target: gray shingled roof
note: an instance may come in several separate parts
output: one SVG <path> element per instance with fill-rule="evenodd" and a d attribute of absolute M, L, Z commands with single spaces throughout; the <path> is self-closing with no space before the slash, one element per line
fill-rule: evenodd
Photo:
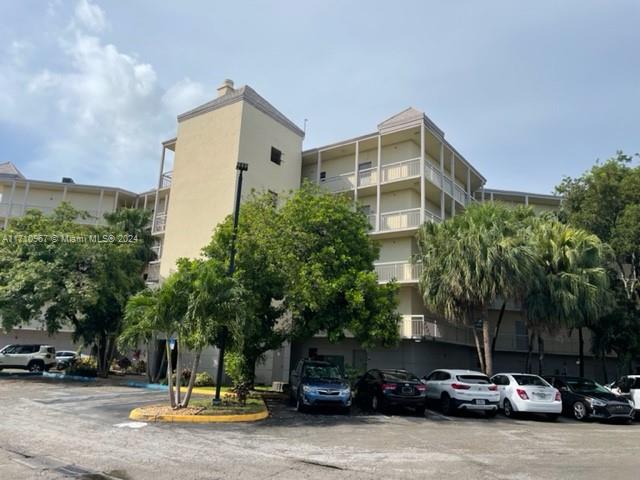
<path fill-rule="evenodd" d="M 265 99 L 249 86 L 245 85 L 233 91 L 186 112 L 178 116 L 178 122 L 194 117 L 243 100 L 247 102 L 273 119 L 303 138 L 305 132 L 286 117 Z"/>
<path fill-rule="evenodd" d="M 15 166 L 12 162 L 5 162 L 0 164 L 0 176 L 4 177 L 25 179 L 25 178 L 19 170 Z"/>

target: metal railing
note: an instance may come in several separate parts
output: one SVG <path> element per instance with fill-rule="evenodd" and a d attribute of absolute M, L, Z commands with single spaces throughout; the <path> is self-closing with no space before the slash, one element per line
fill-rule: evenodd
<path fill-rule="evenodd" d="M 162 233 L 165 231 L 166 225 L 166 220 L 167 216 L 166 212 L 162 212 L 155 215 L 155 219 L 152 233 Z"/>
<path fill-rule="evenodd" d="M 358 186 L 361 187 L 376 185 L 377 181 L 377 168 L 371 168 L 363 169 L 358 172 Z"/>
<path fill-rule="evenodd" d="M 467 205 L 467 195 L 464 189 L 456 184 L 455 185 L 454 192 L 453 196 L 456 201 L 465 206 Z"/>
<path fill-rule="evenodd" d="M 381 213 L 380 218 L 380 225 L 379 232 L 389 231 L 416 228 L 420 225 L 420 208 L 416 208 L 410 209 Z"/>
<path fill-rule="evenodd" d="M 423 315 L 402 315 L 401 336 L 405 338 L 418 339 L 431 337 L 434 338 L 440 337 L 437 323 L 433 321 L 426 321 Z"/>
<path fill-rule="evenodd" d="M 355 176 L 353 172 L 326 178 L 320 182 L 321 187 L 325 188 L 331 192 L 334 193 L 342 192 L 352 190 L 355 188 Z"/>
<path fill-rule="evenodd" d="M 157 283 L 160 279 L 160 261 L 153 261 L 148 263 L 147 270 L 147 275 L 146 282 Z"/>
<path fill-rule="evenodd" d="M 382 262 L 374 264 L 374 267 L 380 283 L 386 283 L 394 280 L 401 283 L 414 282 L 418 282 L 422 271 L 422 266 L 419 262 L 414 264 L 407 261 L 402 262 Z"/>
<path fill-rule="evenodd" d="M 155 253 L 157 259 L 161 258 L 162 249 L 162 245 L 160 244 L 156 244 L 151 247 L 151 251 Z"/>
<path fill-rule="evenodd" d="M 167 171 L 169 172 L 165 172 L 162 176 L 161 184 L 161 188 L 166 188 L 171 186 L 172 182 L 172 178 L 173 172 L 171 171 Z"/>
<path fill-rule="evenodd" d="M 429 162 L 425 162 L 425 179 L 432 183 L 442 189 L 442 174 L 440 170 Z"/>
<path fill-rule="evenodd" d="M 415 177 L 420 175 L 420 158 L 414 158 L 380 166 L 381 168 L 381 182 L 384 183 Z"/>

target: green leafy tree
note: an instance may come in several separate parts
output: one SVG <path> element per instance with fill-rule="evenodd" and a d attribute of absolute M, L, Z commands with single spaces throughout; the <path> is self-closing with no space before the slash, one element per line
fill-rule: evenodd
<path fill-rule="evenodd" d="M 605 344 L 598 342 L 598 351 L 615 351 L 622 362 L 620 368 L 625 372 L 630 372 L 632 359 L 639 354 L 640 340 L 635 332 L 640 331 L 640 165 L 634 163 L 634 157 L 618 152 L 616 156 L 594 166 L 578 178 L 565 178 L 556 189 L 564 197 L 560 217 L 564 221 L 593 233 L 612 247 L 614 255 L 609 265 L 612 271 L 610 277 L 617 305 L 613 311 L 605 317 L 594 332 L 601 339 L 610 339 L 611 343 Z M 623 331 L 629 335 L 619 335 Z"/>
<path fill-rule="evenodd" d="M 170 407 L 178 409 L 188 407 L 199 366 L 202 351 L 208 344 L 221 323 L 234 313 L 236 306 L 236 292 L 232 284 L 233 280 L 226 275 L 225 266 L 213 260 L 196 260 L 178 259 L 176 272 L 172 273 L 157 289 L 144 291 L 132 297 L 127 304 L 125 312 L 125 326 L 119 338 L 120 345 L 134 346 L 142 339 L 148 339 L 157 332 L 161 333 L 167 340 L 165 344 L 167 363 L 166 377 L 169 388 Z M 191 372 L 184 397 L 181 396 L 180 381 L 182 370 L 182 353 L 186 349 L 193 353 Z M 174 375 L 171 359 L 170 338 L 174 339 L 178 350 L 177 363 Z"/>
<path fill-rule="evenodd" d="M 530 350 L 534 335 L 538 337 L 539 355 L 539 369 L 542 374 L 543 332 L 555 334 L 561 327 L 578 330 L 579 342 L 580 374 L 584 375 L 584 352 L 583 329 L 595 327 L 602 316 L 610 311 L 611 305 L 606 266 L 609 256 L 608 246 L 602 243 L 597 236 L 583 230 L 566 225 L 552 218 L 541 218 L 536 222 L 532 235 L 532 244 L 539 267 L 536 278 L 532 278 L 524 303 L 528 321 L 528 329 L 530 333 Z"/>
<path fill-rule="evenodd" d="M 246 379 L 253 382 L 255 365 L 266 351 L 277 348 L 286 340 L 305 339 L 321 331 L 333 342 L 341 341 L 349 333 L 366 347 L 377 345 L 393 346 L 398 340 L 399 333 L 394 284 L 378 285 L 372 262 L 378 257 L 378 247 L 369 239 L 366 215 L 353 209 L 353 201 L 323 192 L 317 187 L 306 182 L 302 187 L 277 203 L 271 195 L 256 195 L 242 204 L 238 228 L 236 266 L 234 276 L 236 287 L 243 293 L 238 312 L 228 323 L 233 339 L 232 350 L 245 357 Z M 216 229 L 211 242 L 204 250 L 206 256 L 227 264 L 233 222 L 229 217 Z"/>
<path fill-rule="evenodd" d="M 473 204 L 464 212 L 442 223 L 427 223 L 421 229 L 418 236 L 419 258 L 424 266 L 420 284 L 425 305 L 428 309 L 444 316 L 447 320 L 469 326 L 473 332 L 480 365 L 484 373 L 491 374 L 493 368 L 489 314 L 489 308 L 497 299 L 518 298 L 522 293 L 535 267 L 535 260 L 530 245 L 522 238 L 520 218 L 530 214 L 512 210 L 496 203 Z M 476 327 L 477 323 L 481 324 L 481 336 Z"/>
<path fill-rule="evenodd" d="M 0 314 L 6 330 L 26 322 L 41 318 L 50 334 L 56 331 L 64 324 L 74 326 L 74 338 L 95 349 L 99 375 L 106 376 L 115 348 L 115 339 L 120 330 L 124 305 L 130 296 L 144 287 L 141 275 L 144 268 L 146 245 L 137 235 L 148 228 L 149 212 L 132 214 L 126 208 L 110 216 L 107 226 L 77 224 L 78 218 L 88 218 L 86 214 L 64 203 L 48 217 L 33 209 L 23 217 L 12 220 L 0 243 Z"/>

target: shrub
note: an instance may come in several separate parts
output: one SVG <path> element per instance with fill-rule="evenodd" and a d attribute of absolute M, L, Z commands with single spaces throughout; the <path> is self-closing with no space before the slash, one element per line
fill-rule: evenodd
<path fill-rule="evenodd" d="M 211 375 L 207 372 L 201 372 L 196 374 L 194 386 L 199 387 L 203 387 L 214 386 L 214 380 Z"/>
<path fill-rule="evenodd" d="M 68 375 L 90 377 L 94 378 L 97 377 L 97 361 L 93 358 L 77 358 L 76 361 L 65 370 L 65 374 Z"/>
<path fill-rule="evenodd" d="M 227 352 L 225 355 L 224 362 L 225 370 L 228 375 L 231 379 L 234 385 L 238 385 L 248 380 L 245 376 L 246 369 L 245 367 L 246 361 L 244 357 L 240 354 L 235 352 Z"/>

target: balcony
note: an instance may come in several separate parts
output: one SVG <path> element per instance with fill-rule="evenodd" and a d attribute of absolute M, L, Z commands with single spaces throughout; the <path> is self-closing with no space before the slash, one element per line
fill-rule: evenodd
<path fill-rule="evenodd" d="M 440 337 L 440 333 L 436 322 L 429 321 L 425 321 L 424 315 L 403 315 L 401 322 L 401 334 L 402 338 L 419 339 L 431 337 L 433 338 Z"/>
<path fill-rule="evenodd" d="M 378 233 L 398 231 L 417 228 L 421 225 L 420 214 L 420 208 L 408 209 L 381 213 L 380 218 L 380 228 L 376 231 L 376 213 L 368 214 L 368 219 L 373 231 Z M 425 209 L 425 221 L 432 222 L 441 222 L 440 216 L 439 216 Z"/>
<path fill-rule="evenodd" d="M 153 261 L 148 263 L 147 270 L 147 274 L 146 283 L 158 283 L 160 279 L 160 261 Z"/>
<path fill-rule="evenodd" d="M 166 212 L 162 212 L 155 215 L 155 219 L 153 227 L 153 234 L 157 234 L 164 233 L 166 226 L 166 220 L 167 216 Z"/>
<path fill-rule="evenodd" d="M 167 188 L 171 186 L 172 182 L 172 177 L 173 173 L 172 171 L 168 171 L 162 175 L 161 183 L 161 187 L 159 188 Z"/>
<path fill-rule="evenodd" d="M 162 246 L 161 244 L 157 244 L 155 245 L 154 245 L 150 248 L 152 252 L 154 252 L 155 255 L 158 260 L 161 256 L 162 250 Z"/>
<path fill-rule="evenodd" d="M 373 168 L 363 169 L 358 172 L 358 187 L 373 186 L 377 184 L 377 168 Z"/>
<path fill-rule="evenodd" d="M 468 202 L 468 197 L 464 189 L 456 184 L 454 189 L 453 198 L 459 203 L 465 206 L 467 206 Z"/>
<path fill-rule="evenodd" d="M 441 173 L 440 169 L 434 166 L 428 162 L 425 162 L 425 179 L 440 188 L 442 188 L 442 179 L 443 177 Z"/>
<path fill-rule="evenodd" d="M 374 264 L 374 267 L 380 283 L 387 283 L 394 280 L 399 283 L 418 283 L 422 270 L 422 265 L 418 263 L 414 264 L 407 261 L 402 262 L 382 262 Z"/>
<path fill-rule="evenodd" d="M 418 177 L 420 174 L 420 158 L 414 158 L 390 164 L 382 165 L 381 168 L 381 183 L 386 183 L 394 181 L 402 180 L 414 177 Z"/>
<path fill-rule="evenodd" d="M 355 187 L 355 176 L 353 172 L 340 175 L 326 178 L 320 182 L 321 187 L 326 189 L 332 193 L 338 193 L 353 190 Z"/>

